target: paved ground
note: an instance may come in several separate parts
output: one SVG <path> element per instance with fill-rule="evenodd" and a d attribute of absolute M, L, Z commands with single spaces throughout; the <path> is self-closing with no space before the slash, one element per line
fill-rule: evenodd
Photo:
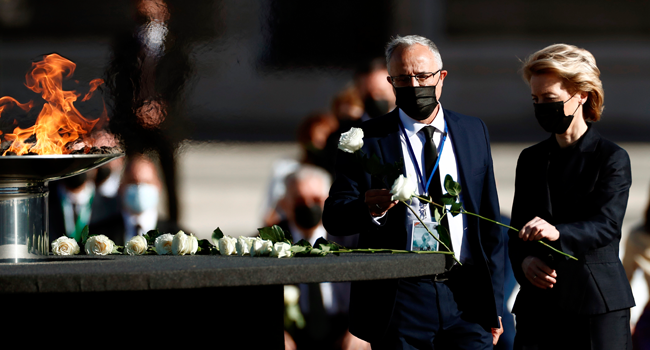
<path fill-rule="evenodd" d="M 181 222 L 188 230 L 203 238 L 208 238 L 214 228 L 219 227 L 227 234 L 235 236 L 256 234 L 256 228 L 261 227 L 261 208 L 271 172 L 272 164 L 277 160 L 283 158 L 295 158 L 298 154 L 298 146 L 293 143 L 187 143 L 180 149 L 180 188 L 182 208 Z M 627 213 L 623 228 L 625 236 L 630 229 L 639 224 L 650 193 L 650 144 L 634 144 L 622 144 L 630 155 L 632 163 L 633 181 Z M 509 215 L 514 193 L 514 182 L 516 162 L 519 154 L 527 144 L 495 144 L 492 148 L 495 172 L 498 184 L 501 209 L 503 213 Z M 637 271 L 633 286 L 638 305 L 645 305 L 648 293 Z M 632 314 L 637 316 L 643 307 L 635 307 Z"/>

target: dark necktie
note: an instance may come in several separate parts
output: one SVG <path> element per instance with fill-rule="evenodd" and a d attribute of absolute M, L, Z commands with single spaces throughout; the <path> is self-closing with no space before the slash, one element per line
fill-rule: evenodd
<path fill-rule="evenodd" d="M 426 126 L 420 130 L 425 136 L 424 152 L 425 164 L 425 181 L 428 180 L 438 158 L 435 146 L 433 142 L 434 127 L 430 126 Z M 442 194 L 439 165 L 434 174 L 430 184 L 427 190 L 435 203 L 442 204 L 441 198 Z M 447 217 L 445 215 L 441 223 L 444 228 L 439 232 L 441 241 L 444 242 L 453 252 L 453 248 L 451 242 Z M 429 207 L 431 211 L 431 217 L 434 218 L 433 212 L 436 207 L 430 204 Z M 438 250 L 444 250 L 443 246 Z"/>

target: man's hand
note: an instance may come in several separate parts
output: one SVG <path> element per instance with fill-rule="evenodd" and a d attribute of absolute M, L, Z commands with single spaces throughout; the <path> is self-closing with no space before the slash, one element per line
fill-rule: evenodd
<path fill-rule="evenodd" d="M 374 217 L 382 216 L 391 208 L 395 206 L 400 201 L 392 201 L 390 191 L 386 189 L 375 189 L 369 190 L 365 193 L 365 202 L 367 205 L 371 215 Z"/>
<path fill-rule="evenodd" d="M 540 240 L 546 238 L 550 241 L 556 241 L 559 237 L 560 233 L 555 227 L 543 219 L 536 216 L 534 219 L 530 221 L 521 229 L 519 233 L 519 237 L 524 241 L 529 241 Z"/>
<path fill-rule="evenodd" d="M 500 328 L 492 328 L 491 330 L 493 338 L 493 344 L 495 347 L 498 342 L 500 335 L 502 335 L 504 331 L 503 329 L 502 320 L 501 316 L 499 316 Z"/>
<path fill-rule="evenodd" d="M 522 269 L 527 279 L 536 287 L 543 289 L 553 288 L 553 286 L 556 282 L 557 275 L 556 271 L 547 266 L 544 262 L 536 257 L 528 256 L 522 261 Z"/>

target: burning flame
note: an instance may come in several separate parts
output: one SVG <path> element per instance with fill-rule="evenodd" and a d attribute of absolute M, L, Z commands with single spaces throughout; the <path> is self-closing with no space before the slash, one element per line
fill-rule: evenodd
<path fill-rule="evenodd" d="M 46 102 L 32 127 L 24 129 L 17 127 L 10 133 L 4 134 L 4 140 L 13 141 L 11 145 L 3 154 L 10 152 L 20 155 L 28 153 L 35 153 L 40 155 L 51 154 L 69 154 L 73 150 L 67 145 L 80 139 L 85 143 L 90 142 L 89 134 L 100 120 L 105 120 L 107 115 L 105 106 L 100 118 L 93 120 L 85 119 L 75 107 L 74 103 L 81 95 L 74 91 L 64 91 L 62 87 L 63 78 L 71 78 L 77 65 L 55 53 L 45 56 L 44 60 L 32 64 L 32 69 L 26 76 L 26 87 L 35 92 L 40 93 Z M 11 96 L 0 97 L 0 115 L 7 106 L 14 104 L 27 112 L 33 107 L 33 101 L 21 104 Z M 101 79 L 94 79 L 89 83 L 90 91 L 82 98 L 81 102 L 89 100 L 98 87 L 105 82 Z"/>

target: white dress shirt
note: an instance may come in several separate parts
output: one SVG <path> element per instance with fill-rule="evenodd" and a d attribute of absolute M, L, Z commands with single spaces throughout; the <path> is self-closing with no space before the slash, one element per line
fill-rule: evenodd
<path fill-rule="evenodd" d="M 149 231 L 156 229 L 158 215 L 157 208 L 152 208 L 139 214 L 133 214 L 126 211 L 122 211 L 122 215 L 124 220 L 125 229 L 124 238 L 124 242 L 127 242 L 136 235 L 143 235 Z M 172 232 L 174 235 L 176 232 Z"/>
<path fill-rule="evenodd" d="M 332 315 L 340 312 L 338 302 L 334 297 L 334 292 L 332 288 L 332 284 L 328 282 L 324 282 L 319 284 L 324 307 L 328 315 Z M 316 241 L 321 237 L 327 240 L 327 232 L 323 226 L 320 223 L 308 241 L 313 246 Z M 305 238 L 298 227 L 290 222 L 289 226 L 294 242 L 298 242 L 300 240 Z M 300 302 L 300 306 L 303 311 L 307 313 L 309 312 L 309 302 L 308 298 L 301 298 Z M 299 287 L 301 295 L 307 296 L 308 290 L 306 284 L 300 284 Z"/>
<path fill-rule="evenodd" d="M 400 108 L 399 116 L 416 158 L 425 183 L 430 175 L 425 173 L 425 161 L 424 154 L 425 134 L 419 131 L 427 125 L 408 117 Z M 462 262 L 471 259 L 469 247 L 465 233 L 467 227 L 464 215 L 453 216 L 449 213 L 447 216 L 453 248 L 457 258 Z M 458 170 L 452 140 L 453 135 L 448 133 L 439 162 L 440 179 L 433 178 L 432 181 L 440 181 L 443 194 L 447 193 L 444 186 L 444 178 L 449 174 L 455 182 L 459 182 Z M 418 183 L 418 192 L 421 196 L 427 192 L 416 173 L 416 166 L 410 154 L 404 133 L 400 132 L 403 159 L 407 178 Z M 441 104 L 437 114 L 430 125 L 434 127 L 433 142 L 436 148 L 436 154 L 438 154 L 444 134 L 445 123 L 443 110 Z M 407 224 L 410 228 L 412 223 L 418 219 L 407 209 Z M 411 205 L 416 212 L 420 214 L 420 201 L 414 198 Z M 435 221 L 429 217 L 430 213 L 427 210 L 427 218 L 421 218 L 426 221 Z"/>

